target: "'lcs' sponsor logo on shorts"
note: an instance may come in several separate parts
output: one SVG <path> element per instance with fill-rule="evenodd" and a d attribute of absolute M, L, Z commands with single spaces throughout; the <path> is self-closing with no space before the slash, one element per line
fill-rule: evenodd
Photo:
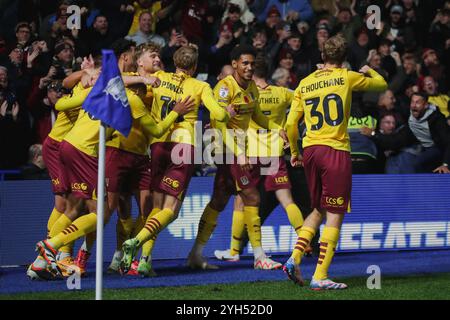
<path fill-rule="evenodd" d="M 71 190 L 80 191 L 86 191 L 88 188 L 86 183 L 72 183 L 71 188 L 73 189 Z"/>
<path fill-rule="evenodd" d="M 176 190 L 179 188 L 180 184 L 180 182 L 179 181 L 166 176 L 163 179 L 163 183 L 164 183 L 170 187 Z"/>
<path fill-rule="evenodd" d="M 277 177 L 275 178 L 275 182 L 278 184 L 283 184 L 288 182 L 289 181 L 287 176 L 283 176 L 281 177 Z"/>
<path fill-rule="evenodd" d="M 245 176 L 244 176 L 240 178 L 240 180 L 242 184 L 243 186 L 244 184 L 244 186 L 249 184 L 249 181 L 247 177 Z"/>
<path fill-rule="evenodd" d="M 50 180 L 52 181 L 52 184 L 56 186 L 60 184 L 59 178 L 54 179 Z"/>
<path fill-rule="evenodd" d="M 336 197 L 338 198 L 330 197 L 325 197 L 325 199 L 326 203 L 332 206 L 341 206 L 344 204 L 344 200 L 343 197 Z"/>

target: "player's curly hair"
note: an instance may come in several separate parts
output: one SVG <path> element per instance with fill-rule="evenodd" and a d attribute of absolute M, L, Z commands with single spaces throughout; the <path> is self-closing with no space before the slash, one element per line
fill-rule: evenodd
<path fill-rule="evenodd" d="M 149 52 L 155 52 L 160 53 L 161 49 L 162 48 L 158 45 L 152 42 L 147 42 L 149 43 L 144 43 L 139 45 L 136 49 L 135 54 L 135 56 L 136 62 L 144 53 Z"/>
<path fill-rule="evenodd" d="M 340 65 L 346 60 L 347 50 L 347 42 L 345 38 L 340 34 L 337 35 L 330 38 L 324 43 L 323 50 L 323 59 L 325 63 L 328 63 Z"/>
<path fill-rule="evenodd" d="M 175 66 L 176 67 L 183 70 L 190 70 L 196 67 L 197 65 L 199 53 L 198 54 L 198 49 L 196 46 L 192 45 L 187 45 L 189 46 L 184 46 L 178 49 L 174 54 L 173 59 Z"/>

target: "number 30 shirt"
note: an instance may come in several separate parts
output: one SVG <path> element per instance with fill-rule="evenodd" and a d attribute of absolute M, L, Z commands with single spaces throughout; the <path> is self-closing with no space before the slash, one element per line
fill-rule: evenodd
<path fill-rule="evenodd" d="M 286 127 L 291 147 L 292 155 L 297 156 L 299 152 L 296 142 L 298 138 L 298 130 L 297 123 L 304 114 L 307 129 L 306 136 L 303 140 L 303 148 L 313 145 L 327 145 L 337 150 L 350 151 L 350 145 L 347 127 L 350 115 L 350 111 L 352 100 L 352 91 L 382 91 L 387 89 L 387 85 L 383 77 L 372 69 L 368 70 L 369 78 L 362 74 L 341 68 L 326 69 L 318 70 L 302 80 L 294 93 L 294 97 Z"/>
<path fill-rule="evenodd" d="M 200 81 L 184 73 L 170 73 L 162 71 L 158 71 L 153 75 L 161 80 L 161 85 L 157 88 L 153 88 L 153 98 L 151 114 L 157 123 L 161 122 L 173 108 L 178 100 L 183 100 L 190 95 L 195 102 L 195 106 L 192 111 L 179 118 L 170 130 L 162 137 L 158 139 L 153 138 L 151 143 L 160 142 L 168 142 L 183 143 L 195 145 L 194 140 L 194 130 L 195 122 L 198 118 L 198 108 L 202 102 L 210 112 L 211 118 L 221 121 L 226 122 L 229 118 L 228 114 L 218 103 L 215 99 L 211 87 L 205 82 Z"/>

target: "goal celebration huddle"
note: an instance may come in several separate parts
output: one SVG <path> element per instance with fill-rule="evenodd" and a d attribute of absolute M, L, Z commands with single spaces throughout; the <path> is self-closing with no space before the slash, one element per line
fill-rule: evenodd
<path fill-rule="evenodd" d="M 323 65 L 302 79 L 295 91 L 268 83 L 267 61 L 259 56 L 251 46 L 241 45 L 235 46 L 230 55 L 231 68 L 222 71 L 220 80 L 213 89 L 208 83 L 195 78 L 199 54 L 195 45 L 181 47 L 173 53 L 174 73 L 162 70 L 160 46 L 151 42 L 136 46 L 131 40 L 119 39 L 112 45 L 124 86 L 119 94 L 131 110 L 132 126 L 127 135 L 108 127 L 106 134 L 105 186 L 106 199 L 97 198 L 98 151 L 100 122 L 86 110 L 106 107 L 89 98 L 105 69 L 100 56 L 85 58 L 81 70 L 65 78 L 63 85 L 72 92 L 60 98 L 54 107 L 59 111 L 53 127 L 43 145 L 43 156 L 52 180 L 54 199 L 54 207 L 48 219 L 46 239 L 36 239 L 37 256 L 26 272 L 31 279 L 57 280 L 76 272 L 84 274 L 95 241 L 97 220 L 97 201 L 105 201 L 105 225 L 116 212 L 118 216 L 116 230 L 117 244 L 107 272 L 148 277 L 158 276 L 152 268 L 152 252 L 160 232 L 177 218 L 194 172 L 195 148 L 203 148 L 195 137 L 200 107 L 204 106 L 210 114 L 210 126 L 217 134 L 210 145 L 211 157 L 217 169 L 210 201 L 205 208 L 199 222 L 197 237 L 185 263 L 192 269 L 218 269 L 204 257 L 203 250 L 214 232 L 218 219 L 230 200 L 234 199 L 232 234 L 229 249 L 215 251 L 220 260 L 238 261 L 243 239 L 247 235 L 254 253 L 254 269 L 283 270 L 289 279 L 298 285 L 304 285 L 301 269 L 302 257 L 311 250 L 312 241 L 323 221 L 325 225 L 320 235 L 317 266 L 309 285 L 314 290 L 344 290 L 348 285 L 334 281 L 328 270 L 332 262 L 345 214 L 351 210 L 352 168 L 348 127 L 353 91 L 386 91 L 387 84 L 383 77 L 367 65 L 356 72 L 344 68 L 348 46 L 346 39 L 339 34 L 324 41 L 322 54 Z M 267 192 L 274 192 L 298 238 L 288 261 L 275 261 L 265 253 L 261 230 L 260 206 L 261 196 L 258 187 L 261 183 Z M 313 211 L 305 218 L 292 196 L 299 191 L 292 187 L 284 154 L 290 152 L 290 166 L 304 168 Z M 130 203 L 135 198 L 140 214 L 133 220 Z M 299 125 L 302 121 L 306 127 L 306 133 L 299 147 Z M 75 241 L 84 242 L 77 254 L 71 251 Z"/>

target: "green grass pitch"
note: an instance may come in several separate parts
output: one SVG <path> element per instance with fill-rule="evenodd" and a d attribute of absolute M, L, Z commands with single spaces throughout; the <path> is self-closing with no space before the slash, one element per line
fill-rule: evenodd
<path fill-rule="evenodd" d="M 368 299 L 381 300 L 408 300 L 412 299 L 425 300 L 450 300 L 450 273 L 410 275 L 403 277 L 394 276 L 381 278 L 381 289 L 368 289 L 366 285 L 367 278 L 355 278 L 339 279 L 349 285 L 348 289 L 340 291 L 313 291 L 306 287 L 299 287 L 288 281 L 259 282 L 173 287 L 118 289 L 112 289 L 104 290 L 104 299 L 136 300 L 140 299 L 159 300 L 319 300 L 323 299 L 330 300 L 364 300 Z M 94 299 L 94 290 L 87 291 L 74 291 L 16 294 L 12 295 L 0 295 L 0 300 L 41 299 L 59 300 L 63 299 L 90 300 Z"/>

